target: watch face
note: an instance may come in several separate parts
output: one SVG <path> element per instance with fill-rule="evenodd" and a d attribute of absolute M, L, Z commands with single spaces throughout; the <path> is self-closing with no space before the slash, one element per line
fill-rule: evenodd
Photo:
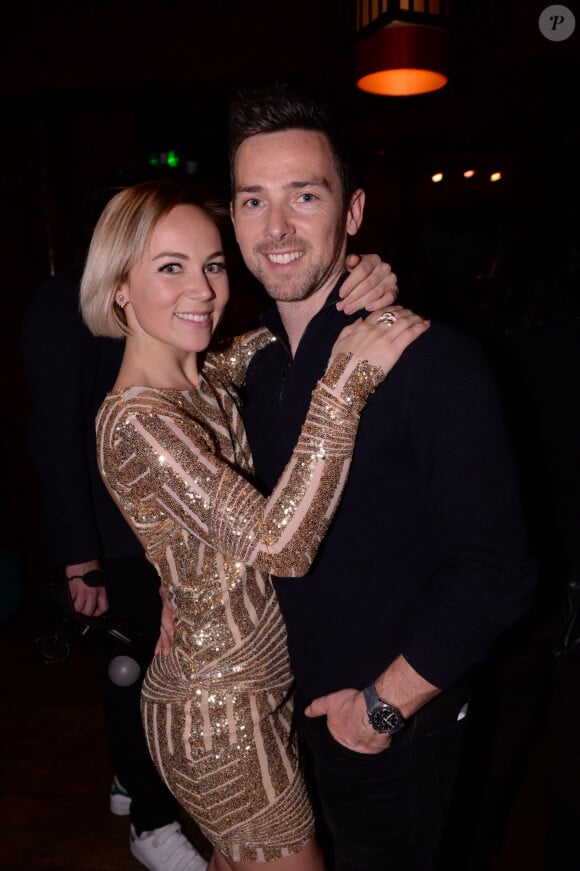
<path fill-rule="evenodd" d="M 384 707 L 376 707 L 372 712 L 370 716 L 373 727 L 378 731 L 387 734 L 392 734 L 400 730 L 403 726 L 404 722 L 398 711 L 391 707 L 386 706 Z"/>

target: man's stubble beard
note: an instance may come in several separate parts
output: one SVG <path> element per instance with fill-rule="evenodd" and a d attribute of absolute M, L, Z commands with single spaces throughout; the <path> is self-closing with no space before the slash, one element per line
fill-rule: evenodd
<path fill-rule="evenodd" d="M 267 252 L 267 248 L 263 246 L 257 246 L 253 253 L 255 259 L 252 264 L 246 264 L 254 276 L 262 285 L 270 298 L 277 302 L 298 302 L 308 299 L 318 290 L 325 285 L 335 270 L 343 254 L 346 237 L 346 227 L 336 227 L 332 259 L 326 266 L 313 262 L 303 276 L 294 278 L 292 275 L 277 281 L 260 265 L 262 255 Z M 305 244 L 301 241 L 305 250 L 305 257 L 312 249 L 310 245 Z M 280 251 L 279 244 L 275 250 Z M 291 243 L 285 246 L 291 248 Z"/>
<path fill-rule="evenodd" d="M 270 298 L 277 302 L 298 302 L 309 298 L 322 284 L 322 277 L 313 266 L 299 279 L 289 275 L 286 279 L 282 278 L 276 281 L 273 277 L 267 274 L 265 269 L 258 268 L 254 271 L 254 275 L 262 285 Z"/>

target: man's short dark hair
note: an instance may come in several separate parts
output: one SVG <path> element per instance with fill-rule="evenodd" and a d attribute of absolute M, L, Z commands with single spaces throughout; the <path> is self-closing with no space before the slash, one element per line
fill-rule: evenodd
<path fill-rule="evenodd" d="M 328 105 L 324 100 L 292 89 L 287 85 L 277 85 L 239 92 L 229 105 L 228 140 L 231 192 L 235 194 L 234 165 L 237 152 L 243 142 L 254 135 L 292 130 L 316 131 L 322 133 L 328 140 L 341 186 L 345 208 L 354 190 L 347 145 L 343 132 L 334 122 Z"/>

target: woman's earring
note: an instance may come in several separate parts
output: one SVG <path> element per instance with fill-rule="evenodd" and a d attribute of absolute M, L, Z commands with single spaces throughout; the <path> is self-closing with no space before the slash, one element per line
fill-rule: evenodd
<path fill-rule="evenodd" d="M 124 309 L 127 304 L 127 301 L 122 294 L 120 294 L 116 297 L 115 302 L 115 303 L 121 310 L 125 310 Z"/>

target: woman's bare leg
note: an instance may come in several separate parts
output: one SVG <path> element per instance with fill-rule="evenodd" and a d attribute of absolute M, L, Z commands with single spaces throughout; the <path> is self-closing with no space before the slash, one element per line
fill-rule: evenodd
<path fill-rule="evenodd" d="M 236 862 L 224 856 L 219 850 L 215 849 L 209 862 L 207 871 L 326 871 L 321 850 L 314 837 L 305 846 L 299 853 L 277 860 L 269 862 Z"/>

